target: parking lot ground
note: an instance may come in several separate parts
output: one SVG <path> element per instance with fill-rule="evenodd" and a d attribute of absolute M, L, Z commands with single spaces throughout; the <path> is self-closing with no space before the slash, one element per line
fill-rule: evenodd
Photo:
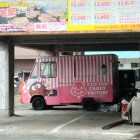
<path fill-rule="evenodd" d="M 0 140 L 5 136 L 5 140 L 10 139 L 28 139 L 33 140 L 31 139 L 37 140 L 35 139 L 60 140 L 114 140 L 139 140 L 140 138 L 140 125 L 138 124 L 133 125 L 123 124 L 112 128 L 107 130 L 103 130 L 102 127 L 117 121 L 121 120 L 121 116 L 120 113 L 108 112 L 102 113 L 104 112 L 97 112 L 93 111 L 89 112 L 82 110 L 82 107 L 78 106 L 69 106 L 55 107 L 54 109 L 50 110 L 37 111 L 33 110 L 30 104 L 23 105 L 21 104 L 16 103 L 15 106 L 15 116 L 7 118 L 0 118 Z"/>

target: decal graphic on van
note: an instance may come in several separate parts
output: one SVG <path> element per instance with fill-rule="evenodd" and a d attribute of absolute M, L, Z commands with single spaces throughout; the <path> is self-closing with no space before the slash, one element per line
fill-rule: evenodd
<path fill-rule="evenodd" d="M 45 96 L 45 91 L 44 93 L 45 89 L 46 89 L 44 85 L 43 86 L 40 82 L 37 82 L 33 83 L 30 87 L 29 92 L 31 96 L 36 95 L 41 95 Z"/>
<path fill-rule="evenodd" d="M 72 87 L 71 92 L 72 95 L 78 97 L 79 98 L 81 96 L 85 95 L 87 91 L 86 90 L 83 82 L 81 81 L 76 81 Z"/>

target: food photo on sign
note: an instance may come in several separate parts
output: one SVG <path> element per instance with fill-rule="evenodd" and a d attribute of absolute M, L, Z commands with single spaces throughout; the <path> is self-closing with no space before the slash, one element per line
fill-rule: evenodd
<path fill-rule="evenodd" d="M 6 1 L 0 2 L 0 31 L 3 32 L 9 32 L 22 31 L 26 31 L 30 32 L 31 31 L 35 31 L 35 23 L 37 23 L 38 27 L 37 31 L 47 31 L 55 29 L 66 30 L 67 12 L 67 0 L 57 0 L 51 0 L 53 1 L 47 0 L 42 0 L 38 1 L 30 0 L 32 1 L 26 0 L 28 1 L 22 0 L 18 0 L 14 1 L 15 0 L 8 2 Z M 62 26 L 60 27 L 54 27 L 56 26 Z"/>

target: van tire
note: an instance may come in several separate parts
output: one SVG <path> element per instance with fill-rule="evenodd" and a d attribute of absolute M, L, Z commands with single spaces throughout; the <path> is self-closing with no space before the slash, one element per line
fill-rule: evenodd
<path fill-rule="evenodd" d="M 82 102 L 83 109 L 87 111 L 92 111 L 96 109 L 97 107 L 95 100 L 93 98 L 89 98 L 87 99 L 83 99 Z"/>
<path fill-rule="evenodd" d="M 44 97 L 35 97 L 32 102 L 32 106 L 34 110 L 43 110 L 44 109 L 46 105 L 45 106 L 45 102 L 43 98 Z"/>

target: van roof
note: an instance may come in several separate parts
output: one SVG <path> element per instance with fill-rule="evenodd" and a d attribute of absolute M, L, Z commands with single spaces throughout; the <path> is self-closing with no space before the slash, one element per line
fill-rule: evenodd
<path fill-rule="evenodd" d="M 119 57 L 115 54 L 97 54 L 93 55 L 76 55 L 70 56 L 72 55 L 68 55 L 64 56 L 66 55 L 62 56 L 54 56 L 40 57 L 36 59 L 50 58 L 57 58 L 60 57 L 58 58 L 62 57 L 60 58 L 65 57 L 75 57 L 80 56 L 78 57 L 82 56 L 80 57 L 86 56 L 84 57 L 93 56 L 107 56 L 111 55 L 118 58 Z"/>

